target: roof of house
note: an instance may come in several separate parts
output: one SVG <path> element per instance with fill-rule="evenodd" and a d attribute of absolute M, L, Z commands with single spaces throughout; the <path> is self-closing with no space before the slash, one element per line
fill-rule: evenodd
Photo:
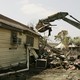
<path fill-rule="evenodd" d="M 30 29 L 28 26 L 21 23 L 17 21 L 7 17 L 1 14 L 0 15 L 0 22 L 8 25 L 14 28 L 20 29 L 24 31 L 28 31 L 34 34 L 39 35 L 38 33 Z"/>

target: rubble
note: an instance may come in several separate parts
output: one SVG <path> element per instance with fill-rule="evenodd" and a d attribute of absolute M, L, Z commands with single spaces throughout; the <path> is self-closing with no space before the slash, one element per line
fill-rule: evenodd
<path fill-rule="evenodd" d="M 58 50 L 56 51 L 56 49 L 55 48 L 51 48 L 50 46 L 47 46 L 47 48 L 44 49 L 43 53 L 41 54 L 41 57 L 40 57 L 41 59 L 46 59 L 47 60 L 47 66 L 48 68 L 62 68 L 66 70 L 75 70 L 75 69 L 80 69 L 80 54 L 79 54 L 79 51 L 73 50 L 72 49 L 71 50 L 66 50 L 66 49 L 65 50 L 64 49 L 60 51 L 60 50 Z M 49 49 L 50 49 L 50 50 Z M 58 51 L 58 52 L 57 52 Z"/>

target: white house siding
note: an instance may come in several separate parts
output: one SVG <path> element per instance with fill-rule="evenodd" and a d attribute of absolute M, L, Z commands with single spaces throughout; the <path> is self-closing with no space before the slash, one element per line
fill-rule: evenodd
<path fill-rule="evenodd" d="M 2 29 L 0 27 L 0 67 L 5 67 L 21 62 L 25 62 L 26 60 L 26 54 L 25 49 L 23 43 L 25 42 L 25 38 L 24 34 L 20 35 L 18 33 L 18 37 L 21 37 L 22 41 L 22 44 L 17 46 L 17 49 L 8 49 L 13 47 L 10 43 L 11 35 L 11 31 L 10 30 Z"/>

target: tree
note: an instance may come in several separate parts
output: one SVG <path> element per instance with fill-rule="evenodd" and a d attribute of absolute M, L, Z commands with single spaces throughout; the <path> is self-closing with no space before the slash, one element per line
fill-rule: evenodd
<path fill-rule="evenodd" d="M 64 30 L 62 30 L 62 31 L 58 33 L 55 37 L 55 40 L 62 42 L 66 47 L 67 48 L 69 43 L 71 39 L 68 35 L 68 31 Z"/>
<path fill-rule="evenodd" d="M 74 43 L 79 46 L 80 46 L 80 37 L 75 37 L 72 39 L 73 43 Z"/>

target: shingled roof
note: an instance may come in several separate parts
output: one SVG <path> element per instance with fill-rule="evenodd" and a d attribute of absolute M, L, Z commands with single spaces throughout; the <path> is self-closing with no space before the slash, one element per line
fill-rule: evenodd
<path fill-rule="evenodd" d="M 21 23 L 17 21 L 7 17 L 1 14 L 0 15 L 0 23 L 3 23 L 8 25 L 14 28 L 19 29 L 23 31 L 28 31 L 34 34 L 39 35 L 38 33 L 30 29 L 28 26 Z"/>

